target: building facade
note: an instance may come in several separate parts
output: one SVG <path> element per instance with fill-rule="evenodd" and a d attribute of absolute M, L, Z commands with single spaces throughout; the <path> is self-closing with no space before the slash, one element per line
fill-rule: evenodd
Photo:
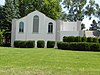
<path fill-rule="evenodd" d="M 79 22 L 66 22 L 59 20 L 56 21 L 46 16 L 42 13 L 38 11 L 35 11 L 31 13 L 24 17 L 20 19 L 13 19 L 12 22 L 12 28 L 11 43 L 12 48 L 14 45 L 14 41 L 17 40 L 24 40 L 22 41 L 29 40 L 35 40 L 35 44 L 38 40 L 44 40 L 45 42 L 45 43 L 50 40 L 53 41 L 62 41 L 63 37 L 66 36 L 82 36 L 84 35 L 82 30 L 81 32 L 81 22 L 77 21 Z"/>

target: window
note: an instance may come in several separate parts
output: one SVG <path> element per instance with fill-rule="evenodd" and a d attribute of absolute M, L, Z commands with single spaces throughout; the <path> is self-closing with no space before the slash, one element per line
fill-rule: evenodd
<path fill-rule="evenodd" d="M 39 18 L 36 14 L 36 16 L 34 16 L 33 21 L 33 32 L 38 32 L 39 30 Z"/>
<path fill-rule="evenodd" d="M 48 25 L 48 33 L 53 33 L 53 23 L 50 22 Z"/>
<path fill-rule="evenodd" d="M 24 22 L 20 22 L 19 25 L 19 32 L 24 32 Z"/>

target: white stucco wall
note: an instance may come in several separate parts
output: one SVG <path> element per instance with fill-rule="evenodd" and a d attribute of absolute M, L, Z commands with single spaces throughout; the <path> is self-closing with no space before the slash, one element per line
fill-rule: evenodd
<path fill-rule="evenodd" d="M 95 36 L 94 36 L 93 32 L 95 31 L 85 31 L 85 36 L 88 37 L 97 37 Z"/>
<path fill-rule="evenodd" d="M 81 29 L 81 22 L 66 22 L 62 21 L 61 24 L 62 22 L 61 27 L 61 31 L 80 31 Z"/>

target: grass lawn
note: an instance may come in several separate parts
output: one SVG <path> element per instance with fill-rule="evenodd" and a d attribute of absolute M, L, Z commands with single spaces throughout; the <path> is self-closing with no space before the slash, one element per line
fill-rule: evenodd
<path fill-rule="evenodd" d="M 88 52 L 80 51 L 82 52 L 76 51 L 69 51 L 69 50 L 67 51 L 55 49 L 38 49 L 34 48 L 28 49 L 22 48 L 24 49 L 16 48 L 8 48 L 0 47 L 0 75 L 100 75 L 100 52 Z"/>

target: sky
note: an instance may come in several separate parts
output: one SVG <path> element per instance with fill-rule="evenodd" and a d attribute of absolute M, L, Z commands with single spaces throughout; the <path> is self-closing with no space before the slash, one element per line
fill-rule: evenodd
<path fill-rule="evenodd" d="M 5 1 L 6 0 L 0 0 L 0 5 L 4 5 Z"/>
<path fill-rule="evenodd" d="M 98 20 L 98 19 L 94 17 L 90 20 L 87 18 L 86 18 L 82 21 L 85 25 L 86 29 L 89 29 L 90 25 L 92 21 L 92 20 L 96 19 L 94 20 Z M 0 0 L 0 5 L 4 5 L 5 1 L 6 0 Z M 100 0 L 95 0 L 96 2 L 96 3 L 100 4 Z M 86 1 L 88 2 L 89 0 Z"/>

